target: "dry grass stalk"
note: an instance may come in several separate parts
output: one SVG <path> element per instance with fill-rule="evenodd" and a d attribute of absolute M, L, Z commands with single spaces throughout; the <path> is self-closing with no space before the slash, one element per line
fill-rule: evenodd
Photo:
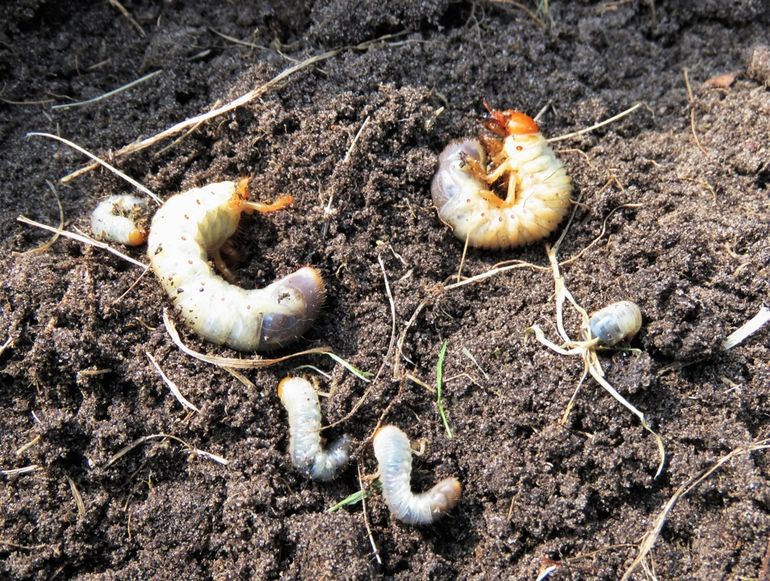
<path fill-rule="evenodd" d="M 678 501 L 698 486 L 726 463 L 739 456 L 765 449 L 770 448 L 770 439 L 761 439 L 745 446 L 740 446 L 718 460 L 709 467 L 703 470 L 678 487 L 674 494 L 667 502 L 655 520 L 652 526 L 644 536 L 639 546 L 639 553 L 624 574 L 621 581 L 627 581 L 640 565 L 644 566 L 646 559 L 657 540 L 670 513 Z"/>
<path fill-rule="evenodd" d="M 176 384 L 168 378 L 154 358 L 147 350 L 145 353 L 148 358 L 163 380 L 169 388 L 172 394 L 182 406 L 197 413 L 200 413 L 200 409 L 186 399 L 181 392 Z"/>
<path fill-rule="evenodd" d="M 104 467 L 109 467 L 135 448 L 148 441 L 156 439 L 171 439 L 181 444 L 198 456 L 206 458 L 223 465 L 226 465 L 230 462 L 221 456 L 198 449 L 182 439 L 172 435 L 163 433 L 159 433 L 141 437 L 126 446 L 113 455 Z"/>

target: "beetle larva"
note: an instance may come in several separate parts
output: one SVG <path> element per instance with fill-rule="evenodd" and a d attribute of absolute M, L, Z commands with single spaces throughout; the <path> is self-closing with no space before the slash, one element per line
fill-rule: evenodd
<path fill-rule="evenodd" d="M 412 492 L 410 482 L 412 467 L 412 452 L 409 440 L 405 433 L 395 426 L 388 425 L 381 428 L 376 432 L 373 443 L 375 455 L 379 464 L 380 476 L 383 496 L 392 514 L 399 520 L 408 524 L 425 525 L 433 523 L 455 507 L 459 501 L 462 489 L 459 480 L 453 477 L 443 479 L 426 492 L 417 495 Z"/>
<path fill-rule="evenodd" d="M 592 338 L 598 338 L 601 345 L 609 347 L 615 345 L 625 339 L 633 337 L 640 330 L 642 321 L 641 311 L 635 303 L 628 301 L 620 301 L 609 305 L 601 309 L 592 315 L 589 321 L 589 327 Z"/>
<path fill-rule="evenodd" d="M 532 118 L 523 113 L 512 110 L 500 111 L 490 110 L 490 118 L 483 124 L 499 137 L 463 140 L 449 144 L 440 155 L 439 166 L 432 183 L 432 198 L 441 219 L 452 228 L 456 237 L 473 247 L 484 248 L 505 248 L 524 245 L 543 238 L 553 231 L 566 215 L 570 202 L 571 180 Z M 506 198 L 500 198 L 492 188 L 502 178 Z M 492 165 L 488 173 L 488 161 Z"/>
<path fill-rule="evenodd" d="M 146 227 L 147 215 L 147 200 L 133 195 L 113 195 L 100 202 L 91 215 L 91 229 L 95 237 L 126 245 L 135 246 L 142 244 L 147 240 L 147 231 Z"/>
<path fill-rule="evenodd" d="M 227 282 L 213 270 L 209 263 L 210 256 L 222 272 L 228 272 L 218 252 L 222 245 L 236 231 L 242 212 L 279 210 L 292 202 L 290 197 L 284 197 L 271 204 L 248 202 L 248 179 L 237 182 L 230 181 L 211 184 L 172 196 L 155 214 L 150 229 L 147 252 L 153 270 L 185 321 L 196 333 L 206 340 L 244 351 L 273 349 L 297 339 L 312 323 L 318 314 L 324 297 L 323 281 L 317 269 L 304 267 L 262 289 L 248 290 Z"/>
<path fill-rule="evenodd" d="M 313 480 L 328 481 L 335 478 L 339 470 L 347 464 L 349 457 L 349 440 L 345 435 L 328 445 L 326 449 L 322 448 L 320 432 L 321 424 L 321 411 L 317 393 L 309 381 L 298 377 L 286 377 L 278 384 L 278 395 L 288 414 L 290 441 L 290 455 L 295 466 Z"/>

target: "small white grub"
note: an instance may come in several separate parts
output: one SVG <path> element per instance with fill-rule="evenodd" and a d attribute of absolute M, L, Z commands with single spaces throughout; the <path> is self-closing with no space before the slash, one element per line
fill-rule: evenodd
<path fill-rule="evenodd" d="M 641 311 L 635 303 L 628 301 L 620 301 L 611 304 L 601 309 L 592 315 L 589 321 L 590 336 L 599 340 L 599 344 L 606 347 L 611 347 L 624 340 L 631 338 L 641 330 L 642 318 Z"/>
<path fill-rule="evenodd" d="M 290 453 L 294 466 L 314 480 L 327 481 L 334 479 L 339 471 L 346 465 L 349 459 L 349 438 L 343 436 L 323 449 L 321 439 L 321 411 L 317 392 L 307 379 L 297 377 L 286 377 L 278 384 L 278 395 L 288 414 L 290 439 Z"/>
<path fill-rule="evenodd" d="M 420 494 L 414 494 L 411 489 L 412 452 L 409 440 L 405 433 L 395 426 L 387 425 L 377 431 L 373 441 L 375 455 L 378 461 L 383 496 L 392 514 L 399 520 L 407 524 L 424 525 L 431 524 L 442 517 L 458 504 L 462 489 L 459 479 L 452 477 L 443 479 L 429 490 Z"/>
<path fill-rule="evenodd" d="M 147 239 L 147 227 L 141 223 L 148 220 L 146 199 L 131 195 L 113 195 L 100 202 L 91 215 L 91 228 L 93 235 L 97 238 L 131 246 L 137 246 L 143 244 Z"/>

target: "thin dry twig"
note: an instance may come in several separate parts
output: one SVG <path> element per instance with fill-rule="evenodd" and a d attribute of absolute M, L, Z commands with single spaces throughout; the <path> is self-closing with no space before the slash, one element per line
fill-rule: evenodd
<path fill-rule="evenodd" d="M 120 11 L 123 16 L 127 19 L 132 26 L 134 26 L 142 37 L 146 37 L 146 33 L 139 23 L 138 23 L 123 5 L 117 0 L 109 0 L 109 3 Z"/>
<path fill-rule="evenodd" d="M 193 133 L 206 122 L 202 121 L 195 125 L 194 125 L 188 129 L 178 137 L 154 153 L 154 157 L 159 157 L 174 148 L 178 145 Z M 222 101 L 217 99 L 211 109 L 215 109 L 221 105 Z"/>
<path fill-rule="evenodd" d="M 175 325 L 169 315 L 168 310 L 164 308 L 163 313 L 163 321 L 167 331 L 178 348 L 188 355 L 194 358 L 219 367 L 235 369 L 255 369 L 268 367 L 300 356 L 312 354 L 328 354 L 332 352 L 329 347 L 318 347 L 294 353 L 284 356 L 270 359 L 266 358 L 257 358 L 247 359 L 231 358 L 208 355 L 198 352 L 186 346 L 181 339 Z"/>
<path fill-rule="evenodd" d="M 576 261 L 601 240 L 606 232 L 607 224 L 609 220 L 614 214 L 622 209 L 643 207 L 643 204 L 630 203 L 632 204 L 625 204 L 618 206 L 609 212 L 603 221 L 600 233 L 585 247 L 575 255 L 569 258 L 559 262 L 559 266 L 564 266 Z"/>
<path fill-rule="evenodd" d="M 119 302 L 132 291 L 141 280 L 149 271 L 149 269 L 144 269 L 142 272 L 121 295 L 111 302 L 109 306 L 111 307 Z"/>
<path fill-rule="evenodd" d="M 23 252 L 17 253 L 13 253 L 17 256 L 40 254 L 45 252 L 57 241 L 60 236 L 60 232 L 54 232 L 53 236 L 50 239 L 39 246 Z M 60 220 L 58 228 L 59 230 L 63 230 L 65 221 L 64 210 L 58 193 L 54 186 L 50 181 L 46 180 L 46 183 L 52 191 L 59 209 L 59 216 Z"/>
<path fill-rule="evenodd" d="M 353 151 L 365 128 L 370 120 L 370 116 L 367 116 L 351 142 L 351 143 L 343 159 L 338 167 L 348 163 Z M 324 215 L 327 217 L 331 216 L 332 212 L 332 206 L 334 198 L 334 193 L 333 190 L 329 197 L 328 203 L 324 209 Z M 328 220 L 324 222 L 322 233 L 322 237 L 326 237 L 328 230 L 329 224 Z"/>
<path fill-rule="evenodd" d="M 23 215 L 17 216 L 17 221 L 29 225 L 49 231 L 58 233 L 62 236 L 73 239 L 82 243 L 96 247 L 107 251 L 129 262 L 146 270 L 149 267 L 143 263 L 113 248 L 107 244 L 96 240 L 88 236 L 71 232 L 50 226 L 30 219 Z"/>
<path fill-rule="evenodd" d="M 10 105 L 25 106 L 29 106 L 46 105 L 54 102 L 54 99 L 46 99 L 25 101 L 9 100 L 11 99 L 0 98 L 0 102 L 2 102 Z"/>
<path fill-rule="evenodd" d="M 15 452 L 16 455 L 19 456 L 21 455 L 29 449 L 33 447 L 42 440 L 42 434 L 37 434 L 33 439 L 19 447 Z"/>
<path fill-rule="evenodd" d="M 7 348 L 12 345 L 13 341 L 13 337 L 9 337 L 1 346 L 0 344 L 0 356 L 4 353 Z"/>
<path fill-rule="evenodd" d="M 461 351 L 476 367 L 483 376 L 485 380 L 489 380 L 490 378 L 487 372 L 483 369 L 474 356 L 467 347 L 463 346 Z"/>
<path fill-rule="evenodd" d="M 256 385 L 243 374 L 239 371 L 235 369 L 227 367 L 222 367 L 223 369 L 245 386 L 251 389 L 256 389 Z"/>
<path fill-rule="evenodd" d="M 645 560 L 654 546 L 670 513 L 678 501 L 699 485 L 727 462 L 739 456 L 761 450 L 770 448 L 770 439 L 761 439 L 745 446 L 740 446 L 718 460 L 709 467 L 703 470 L 678 487 L 674 494 L 667 502 L 655 520 L 652 526 L 644 536 L 639 546 L 639 553 L 624 574 L 621 581 L 629 580 L 634 572 Z"/>
<path fill-rule="evenodd" d="M 181 392 L 176 384 L 172 380 L 168 378 L 152 355 L 149 352 L 145 351 L 145 353 L 148 358 L 170 390 L 172 394 L 182 406 L 197 413 L 200 413 L 200 409 L 186 399 Z"/>
<path fill-rule="evenodd" d="M 25 550 L 35 550 L 42 549 L 48 546 L 44 544 L 32 545 L 27 545 L 17 544 L 0 538 L 0 545 L 10 547 L 14 549 Z"/>
<path fill-rule="evenodd" d="M 468 278 L 461 281 L 444 286 L 445 291 L 451 290 L 479 282 L 486 279 L 508 271 L 523 268 L 530 268 L 534 270 L 545 271 L 549 271 L 548 267 L 538 265 L 520 260 L 514 260 L 513 263 L 505 266 L 497 267 L 493 267 L 489 270 L 477 275 Z"/>
<path fill-rule="evenodd" d="M 327 60 L 346 50 L 365 50 L 383 41 L 399 36 L 401 34 L 388 34 L 367 42 L 352 46 L 347 46 L 322 53 L 308 58 L 284 70 L 270 80 L 228 103 L 220 107 L 182 121 L 151 137 L 132 143 L 117 150 L 112 156 L 120 157 L 140 151 L 200 123 L 222 115 L 251 102 L 296 73 L 305 69 L 319 62 Z M 85 173 L 94 169 L 97 165 L 91 164 L 62 177 L 60 181 L 66 183 Z"/>
<path fill-rule="evenodd" d="M 638 103 L 628 109 L 612 117 L 586 128 L 573 132 L 559 136 L 547 139 L 547 142 L 551 143 L 560 141 L 585 134 L 614 122 L 628 115 L 639 108 L 643 106 L 643 103 Z"/>
<path fill-rule="evenodd" d="M 77 107 L 84 106 L 98 102 L 130 89 L 155 77 L 163 72 L 162 70 L 157 70 L 113 90 L 93 98 L 81 101 L 70 103 L 55 105 L 50 108 L 53 110 L 59 110 Z"/>
<path fill-rule="evenodd" d="M 403 346 L 408 332 L 410 328 L 414 323 L 421 312 L 429 303 L 428 299 L 421 302 L 417 307 L 401 332 L 396 345 L 397 354 L 396 352 L 393 368 L 393 375 L 394 379 L 400 379 L 402 376 L 402 369 L 401 358 L 412 364 L 414 363 L 406 357 L 403 352 Z"/>
<path fill-rule="evenodd" d="M 115 454 L 110 459 L 104 466 L 109 467 L 117 461 L 135 448 L 144 443 L 156 439 L 170 439 L 180 443 L 198 456 L 204 457 L 223 465 L 230 463 L 223 457 L 197 448 L 182 439 L 172 435 L 163 433 L 144 436 L 136 440 L 124 447 Z"/>
<path fill-rule="evenodd" d="M 73 479 L 69 475 L 65 475 L 66 480 L 67 480 L 76 505 L 78 514 L 78 518 L 81 520 L 85 517 L 86 513 L 84 502 L 82 496 L 77 487 Z"/>
<path fill-rule="evenodd" d="M 28 137 L 44 137 L 58 141 L 65 144 L 92 159 L 98 164 L 104 167 L 153 199 L 158 205 L 162 205 L 163 201 L 151 191 L 143 185 L 102 159 L 69 140 L 52 134 L 41 132 L 30 132 L 25 135 Z M 59 181 L 64 183 L 64 179 Z"/>
<path fill-rule="evenodd" d="M 24 467 L 4 470 L 0 470 L 0 474 L 7 476 L 16 476 L 24 474 L 31 473 L 42 470 L 42 466 L 35 464 Z"/>
<path fill-rule="evenodd" d="M 462 278 L 462 272 L 466 258 L 467 252 L 469 246 L 469 242 L 471 237 L 470 232 L 467 237 L 464 244 L 463 251 L 459 265 L 458 270 L 456 277 L 456 283 L 461 282 Z"/>
<path fill-rule="evenodd" d="M 524 4 L 515 0 L 491 0 L 492 5 L 493 4 L 509 5 L 519 9 L 529 16 L 536 25 L 543 30 L 546 30 L 547 26 L 545 22 L 534 12 Z"/>
<path fill-rule="evenodd" d="M 248 41 L 244 41 L 234 37 L 221 32 L 213 28 L 209 27 L 209 30 L 216 35 L 232 43 L 252 48 L 263 50 L 269 50 L 269 47 L 264 46 L 253 43 Z"/>
<path fill-rule="evenodd" d="M 692 135 L 697 146 L 703 154 L 708 155 L 708 153 L 701 143 L 696 130 L 695 107 L 695 102 L 694 97 L 690 83 L 688 74 L 688 70 L 684 67 L 683 74 L 688 97 L 690 124 Z"/>
<path fill-rule="evenodd" d="M 362 494 L 361 499 L 363 516 L 365 525 L 375 558 L 381 566 L 382 561 L 377 547 L 374 540 L 370 525 L 369 525 L 366 506 L 366 494 Z M 365 490 L 363 486 L 360 464 L 357 464 L 357 470 L 360 490 L 363 491 Z"/>

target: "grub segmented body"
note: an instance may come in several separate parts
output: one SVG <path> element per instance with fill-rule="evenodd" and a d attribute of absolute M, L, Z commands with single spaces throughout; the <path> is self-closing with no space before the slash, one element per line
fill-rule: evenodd
<path fill-rule="evenodd" d="M 228 282 L 214 271 L 208 259 L 223 265 L 218 249 L 236 232 L 242 211 L 272 211 L 289 203 L 291 198 L 274 207 L 248 201 L 247 180 L 233 181 L 214 183 L 172 196 L 156 213 L 151 223 L 147 252 L 154 272 L 186 323 L 193 331 L 206 340 L 244 351 L 267 350 L 278 348 L 300 337 L 314 321 L 319 312 L 324 296 L 323 280 L 315 268 L 304 267 L 264 288 L 248 290 Z"/>
<path fill-rule="evenodd" d="M 628 301 L 620 301 L 611 304 L 601 309 L 592 315 L 589 320 L 589 328 L 592 338 L 598 338 L 600 345 L 608 347 L 613 346 L 626 339 L 630 339 L 639 332 L 642 322 L 642 317 L 640 309 L 635 303 Z"/>
<path fill-rule="evenodd" d="M 527 115 L 513 110 L 501 111 L 490 110 L 491 119 L 484 124 L 498 136 L 457 141 L 448 145 L 440 155 L 439 166 L 432 183 L 432 198 L 442 221 L 451 227 L 456 237 L 473 247 L 494 249 L 521 246 L 543 238 L 555 230 L 568 211 L 572 186 L 570 177 L 541 133 L 536 122 Z M 495 189 L 501 190 L 502 198 Z"/>
<path fill-rule="evenodd" d="M 451 477 L 442 480 L 426 492 L 416 494 L 411 491 L 412 452 L 409 440 L 405 433 L 395 426 L 388 425 L 381 428 L 376 432 L 373 443 L 375 455 L 378 462 L 383 496 L 392 514 L 399 520 L 407 524 L 428 525 L 442 517 L 458 504 L 462 488 L 458 479 Z"/>
<path fill-rule="evenodd" d="M 148 207 L 147 200 L 133 195 L 124 194 L 111 196 L 101 201 L 93 211 L 91 217 L 91 231 L 96 238 L 131 246 L 142 245 L 147 239 L 147 230 L 146 226 L 148 214 Z"/>
<path fill-rule="evenodd" d="M 293 464 L 302 472 L 314 480 L 327 481 L 334 479 L 349 460 L 349 439 L 343 435 L 324 449 L 320 433 L 321 425 L 321 410 L 317 393 L 309 381 L 299 377 L 288 377 L 279 382 L 278 395 L 288 415 L 290 439 L 289 449 Z"/>

